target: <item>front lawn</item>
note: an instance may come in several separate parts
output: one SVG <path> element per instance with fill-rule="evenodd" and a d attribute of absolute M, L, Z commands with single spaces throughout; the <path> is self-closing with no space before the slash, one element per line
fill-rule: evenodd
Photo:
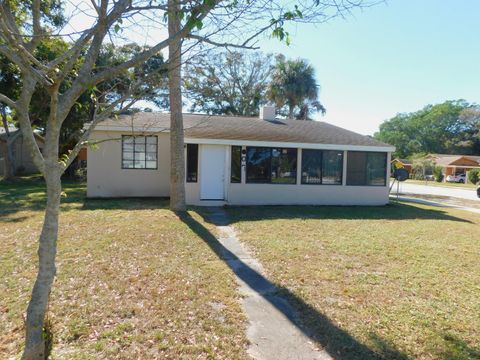
<path fill-rule="evenodd" d="M 58 257 L 58 272 L 51 297 L 50 316 L 55 334 L 53 353 L 53 359 L 95 359 L 214 358 L 231 359 L 246 358 L 245 319 L 239 304 L 235 280 L 229 268 L 191 228 L 168 209 L 166 200 L 159 199 L 105 200 L 84 200 L 84 184 L 66 183 L 65 188 L 67 196 L 63 199 Z M 41 225 L 44 200 L 44 187 L 42 181 L 32 178 L 13 184 L 0 182 L 0 322 L 0 359 L 16 356 L 21 350 L 24 329 L 22 319 L 33 283 L 36 267 L 37 240 Z M 205 224 L 195 211 L 190 211 L 191 223 Z"/>
<path fill-rule="evenodd" d="M 268 277 L 277 284 L 301 312 L 302 320 L 312 338 L 327 349 L 336 359 L 367 359 L 374 358 L 397 359 L 413 358 L 426 359 L 480 359 L 480 218 L 478 214 L 403 203 L 394 203 L 386 207 L 273 207 L 228 208 L 228 213 L 234 226 L 238 230 L 240 239 L 247 244 L 264 266 Z"/>

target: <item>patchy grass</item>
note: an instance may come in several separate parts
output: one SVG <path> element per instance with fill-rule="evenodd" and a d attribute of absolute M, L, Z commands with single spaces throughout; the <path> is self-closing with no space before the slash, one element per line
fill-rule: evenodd
<path fill-rule="evenodd" d="M 323 346 L 337 359 L 364 359 L 375 358 L 398 359 L 414 358 L 425 359 L 480 359 L 480 216 L 475 214 L 456 210 L 447 210 L 412 204 L 394 203 L 386 207 L 274 207 L 228 208 L 228 213 L 241 238 L 265 267 L 268 277 L 282 288 L 284 293 L 300 311 L 302 321 L 313 339 Z"/>
<path fill-rule="evenodd" d="M 441 182 L 441 183 L 434 181 L 427 181 L 408 179 L 406 183 L 422 185 L 440 187 L 451 187 L 465 189 L 475 189 L 479 186 L 474 184 L 469 183 L 465 184 L 461 183 Z"/>
<path fill-rule="evenodd" d="M 160 199 L 103 200 L 84 200 L 84 184 L 65 183 L 66 196 L 63 201 L 58 249 L 58 272 L 51 297 L 50 318 L 54 332 L 53 359 L 83 359 L 100 358 L 119 359 L 188 358 L 211 359 L 216 358 L 231 359 L 246 358 L 245 319 L 238 302 L 235 280 L 231 272 L 200 237 L 167 208 L 167 201 Z M 42 207 L 45 201 L 44 186 L 40 179 L 32 178 L 15 183 L 0 182 L 0 295 L 0 321 L 2 328 L 0 335 L 0 358 L 15 356 L 21 351 L 23 337 L 23 317 L 35 275 L 37 242 L 42 220 Z M 194 211 L 190 211 L 190 216 L 203 224 L 202 218 Z"/>

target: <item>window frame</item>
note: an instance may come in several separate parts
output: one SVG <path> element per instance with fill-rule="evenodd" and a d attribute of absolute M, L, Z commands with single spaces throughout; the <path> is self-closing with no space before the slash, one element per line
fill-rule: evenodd
<path fill-rule="evenodd" d="M 344 161 L 345 155 L 343 150 L 334 150 L 320 149 L 302 148 L 301 162 L 300 179 L 300 185 L 312 185 L 319 186 L 317 185 L 330 186 L 343 186 L 344 184 L 343 178 L 344 172 Z M 310 151 L 315 151 L 321 153 L 321 157 L 320 166 L 321 164 L 320 183 L 308 183 L 303 180 L 303 174 L 304 156 L 305 150 Z M 336 152 L 341 153 L 341 163 L 340 182 L 332 184 L 330 183 L 323 183 L 323 179 L 324 173 L 323 175 L 324 159 L 324 152 Z"/>
<path fill-rule="evenodd" d="M 246 168 L 245 175 L 245 184 L 260 184 L 283 185 L 298 185 L 298 148 L 290 147 L 278 147 L 256 146 L 246 146 L 246 155 L 247 157 L 245 167 Z M 295 173 L 294 182 L 289 183 L 277 182 L 272 182 L 272 169 L 273 151 L 274 149 L 279 150 L 281 154 L 283 149 L 294 150 L 295 152 L 295 162 L 296 160 L 295 169 Z M 248 151 L 250 148 L 261 149 L 265 149 L 269 150 L 270 154 L 269 163 L 269 181 L 249 181 L 248 176 L 248 171 L 249 167 L 248 162 Z"/>
<path fill-rule="evenodd" d="M 388 183 L 388 178 L 387 174 L 388 166 L 388 152 L 378 151 L 360 151 L 354 150 L 352 151 L 348 150 L 347 153 L 346 175 L 345 184 L 347 186 L 352 186 L 375 187 L 386 187 Z M 365 184 L 348 184 L 348 171 L 349 157 L 349 153 L 364 153 L 366 156 L 365 166 L 364 170 L 365 176 Z M 385 156 L 385 164 L 384 181 L 383 185 L 368 184 L 369 179 L 368 178 L 368 160 L 369 162 L 368 155 L 370 154 L 381 154 Z"/>
<path fill-rule="evenodd" d="M 158 135 L 122 135 L 121 156 L 121 170 L 158 170 Z M 155 163 L 155 168 L 151 167 L 147 168 L 147 144 L 148 146 L 147 139 L 148 137 L 155 138 L 155 152 L 156 156 Z M 124 158 L 125 149 L 124 151 L 125 138 L 133 138 L 133 160 Z M 143 160 L 145 164 L 144 168 L 135 167 L 135 153 L 145 153 L 145 160 Z M 135 152 L 135 138 L 144 138 L 145 152 Z M 134 167 L 124 167 L 124 161 L 133 161 Z M 153 160 L 148 160 L 149 162 Z M 153 144 L 148 144 L 151 145 Z M 152 153 L 154 152 L 149 152 Z"/>

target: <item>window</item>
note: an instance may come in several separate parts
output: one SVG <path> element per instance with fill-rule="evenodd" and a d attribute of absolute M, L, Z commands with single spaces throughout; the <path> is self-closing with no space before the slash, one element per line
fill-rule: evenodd
<path fill-rule="evenodd" d="M 281 148 L 272 148 L 272 156 L 271 179 L 271 183 L 292 184 L 296 184 L 297 164 L 297 149 Z"/>
<path fill-rule="evenodd" d="M 297 162 L 297 149 L 284 148 L 247 147 L 247 183 L 268 183 L 291 184 L 296 184 Z"/>
<path fill-rule="evenodd" d="M 356 185 L 379 186 L 386 186 L 387 153 L 373 152 L 359 152 L 349 151 L 347 161 L 347 185 Z"/>
<path fill-rule="evenodd" d="M 343 158 L 343 151 L 338 151 L 316 150 L 310 149 L 304 149 L 302 152 L 302 184 L 309 184 L 342 185 Z"/>
<path fill-rule="evenodd" d="M 240 146 L 232 146 L 231 149 L 231 183 L 240 183 L 241 181 L 241 155 L 242 147 Z"/>
<path fill-rule="evenodd" d="M 194 183 L 198 181 L 198 144 L 187 144 L 187 168 L 186 181 L 189 182 L 194 182 Z"/>
<path fill-rule="evenodd" d="M 269 183 L 271 179 L 271 149 L 269 148 L 247 147 L 247 176 L 246 183 Z"/>
<path fill-rule="evenodd" d="M 157 169 L 158 140 L 157 136 L 122 136 L 122 169 Z"/>

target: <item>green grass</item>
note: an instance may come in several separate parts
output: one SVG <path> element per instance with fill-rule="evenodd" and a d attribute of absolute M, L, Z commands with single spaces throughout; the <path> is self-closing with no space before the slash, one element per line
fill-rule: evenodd
<path fill-rule="evenodd" d="M 480 217 L 476 214 L 455 210 L 448 210 L 404 203 L 394 203 L 386 207 L 272 207 L 229 208 L 228 213 L 241 238 L 264 266 L 269 279 L 279 285 L 284 293 L 300 311 L 303 324 L 316 342 L 340 359 L 365 359 L 374 358 L 397 359 L 480 359 Z"/>
<path fill-rule="evenodd" d="M 228 214 L 241 239 L 262 263 L 269 278 L 298 309 L 307 334 L 337 359 L 414 359 L 480 359 L 480 242 L 480 216 L 468 212 L 402 203 L 394 203 L 386 207 L 259 207 L 227 208 Z M 51 297 L 50 313 L 54 334 L 53 359 L 84 359 L 101 358 L 246 359 L 245 317 L 239 305 L 237 289 L 231 270 L 215 253 L 214 226 L 204 220 L 204 210 L 192 208 L 187 217 L 180 218 L 169 210 L 165 199 L 84 199 L 85 185 L 65 181 L 58 255 L 58 274 Z M 36 272 L 36 251 L 45 200 L 44 185 L 40 179 L 32 177 L 15 183 L 0 182 L 0 322 L 4 328 L 0 335 L 1 358 L 18 356 L 23 338 L 23 316 Z"/>
<path fill-rule="evenodd" d="M 475 189 L 479 186 L 469 183 L 465 184 L 459 183 L 441 182 L 441 183 L 435 181 L 431 181 L 425 182 L 427 181 L 409 179 L 405 182 L 407 183 L 423 185 L 431 186 L 446 187 L 451 187 L 465 189 Z"/>
<path fill-rule="evenodd" d="M 245 318 L 239 304 L 235 280 L 229 268 L 192 229 L 168 209 L 166 199 L 85 200 L 85 185 L 66 181 L 64 185 L 66 195 L 63 199 L 57 260 L 58 272 L 51 297 L 50 312 L 54 334 L 53 359 L 90 359 L 94 358 L 137 359 L 159 358 L 240 359 L 246 358 Z M 36 254 L 38 237 L 42 221 L 42 208 L 45 202 L 44 184 L 39 178 L 28 178 L 15 183 L 0 182 L 0 325 L 0 358 L 6 358 L 18 355 L 21 350 L 24 330 L 22 317 L 25 311 L 36 270 Z M 193 209 L 189 215 L 199 223 L 211 228 Z"/>

